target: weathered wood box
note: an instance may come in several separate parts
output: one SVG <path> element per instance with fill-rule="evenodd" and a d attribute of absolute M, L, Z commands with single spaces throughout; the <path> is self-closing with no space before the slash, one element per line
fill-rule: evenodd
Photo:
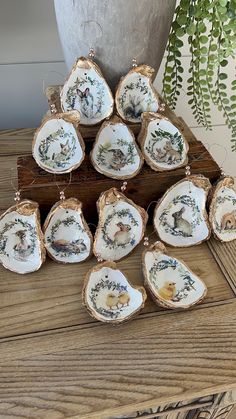
<path fill-rule="evenodd" d="M 101 192 L 113 187 L 121 188 L 122 181 L 109 179 L 103 175 L 96 172 L 91 163 L 88 155 L 91 149 L 92 142 L 99 127 L 93 127 L 91 128 L 81 128 L 82 136 L 86 139 L 86 158 L 78 170 L 72 171 L 71 182 L 65 192 L 66 197 L 75 196 L 83 202 L 84 214 L 89 222 L 96 222 L 97 217 L 96 202 Z M 26 197 L 39 203 L 43 217 L 44 217 L 54 203 L 59 200 L 59 188 L 64 188 L 69 182 L 70 178 L 69 174 L 56 176 L 46 172 L 38 167 L 32 156 L 27 155 L 18 158 L 18 177 L 19 187 L 22 193 L 22 197 Z M 145 208 L 153 201 L 157 201 L 166 190 L 185 175 L 185 169 L 183 168 L 168 172 L 155 172 L 145 164 L 139 174 L 134 178 L 129 180 L 127 186 L 126 195 L 140 205 Z M 203 174 L 213 182 L 220 176 L 220 169 L 209 153 L 200 141 L 198 141 L 182 119 L 176 117 L 174 114 L 167 111 L 168 114 L 181 128 L 189 142 L 189 161 L 191 165 L 191 170 L 193 174 Z M 139 130 L 139 126 L 135 125 L 132 128 L 136 134 Z M 154 206 L 154 204 L 150 209 L 150 215 Z"/>

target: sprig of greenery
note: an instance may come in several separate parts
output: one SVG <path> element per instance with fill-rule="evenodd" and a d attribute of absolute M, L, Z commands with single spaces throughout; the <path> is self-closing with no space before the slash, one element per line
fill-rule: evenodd
<path fill-rule="evenodd" d="M 225 119 L 226 123 L 231 130 L 232 138 L 232 150 L 236 152 L 236 80 L 226 84 L 228 78 L 227 69 L 228 64 L 231 57 L 235 58 L 236 44 L 236 0 L 180 0 L 179 4 L 176 9 L 174 21 L 173 21 L 167 48 L 168 53 L 165 68 L 163 83 L 163 95 L 165 100 L 171 108 L 175 108 L 182 85 L 183 77 L 183 67 L 181 63 L 183 40 L 181 39 L 186 33 L 188 36 L 188 42 L 191 58 L 189 69 L 189 74 L 187 92 L 189 98 L 188 103 L 191 107 L 194 116 L 197 122 L 208 129 L 211 129 L 211 111 L 210 107 L 212 102 L 221 111 Z M 230 87 L 231 93 L 226 90 Z"/>

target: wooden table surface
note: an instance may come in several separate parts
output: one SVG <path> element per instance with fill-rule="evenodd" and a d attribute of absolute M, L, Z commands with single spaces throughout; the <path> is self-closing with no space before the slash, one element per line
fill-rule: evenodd
<path fill-rule="evenodd" d="M 113 418 L 150 407 L 219 393 L 236 387 L 236 264 L 235 259 L 236 247 L 234 243 L 221 245 L 212 239 L 209 243 L 189 249 L 171 249 L 171 254 L 182 258 L 196 274 L 204 279 L 208 287 L 208 295 L 202 304 L 188 311 L 169 311 L 156 307 L 149 297 L 143 312 L 134 320 L 119 327 L 112 327 L 93 320 L 87 313 L 81 302 L 81 293 L 83 278 L 87 270 L 95 264 L 95 258 L 81 265 L 63 266 L 48 260 L 38 272 L 23 276 L 11 273 L 0 266 L 0 418 L 87 418 L 102 419 Z M 11 167 L 16 174 L 16 157 L 31 152 L 32 129 L 24 129 L 16 131 L 0 131 L 0 186 L 1 190 L 0 209 L 5 209 L 13 203 L 13 193 L 10 181 Z M 143 249 L 141 244 L 133 255 L 118 264 L 136 285 L 142 283 L 140 255 Z"/>

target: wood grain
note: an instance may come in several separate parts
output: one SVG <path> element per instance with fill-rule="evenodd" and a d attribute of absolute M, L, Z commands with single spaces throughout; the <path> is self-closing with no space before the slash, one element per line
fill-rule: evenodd
<path fill-rule="evenodd" d="M 79 418 L 102 418 L 115 417 L 119 414 L 128 414 L 135 405 L 137 410 L 162 403 L 168 403 L 190 398 L 194 395 L 202 396 L 226 390 L 235 385 L 236 363 L 236 352 L 233 343 L 236 338 L 236 302 L 214 308 L 203 308 L 197 312 L 191 311 L 187 313 L 170 313 L 168 324 L 165 316 L 148 318 L 148 322 L 140 317 L 132 322 L 132 328 L 127 324 L 119 328 L 113 328 L 106 325 L 91 329 L 87 327 L 83 330 L 69 330 L 53 332 L 48 335 L 37 334 L 30 338 L 23 338 L 9 342 L 1 343 L 1 354 L 4 361 L 0 362 L 1 373 L 4 380 L 0 387 L 2 404 L 10 403 L 9 407 L 17 405 L 17 413 L 32 418 L 33 411 L 37 409 L 37 417 L 41 417 L 43 413 L 48 412 L 48 417 L 59 418 L 67 418 L 75 415 Z"/>
<path fill-rule="evenodd" d="M 0 336 L 4 337 L 41 331 L 76 325 L 82 325 L 94 322 L 85 309 L 82 304 L 81 294 L 84 278 L 88 270 L 96 265 L 96 258 L 92 259 L 81 264 L 67 265 L 60 265 L 48 259 L 38 272 L 23 276 L 10 272 L 0 266 L 0 292 L 1 296 L 0 317 Z M 208 294 L 203 304 L 210 305 L 234 298 L 234 293 L 225 279 L 219 267 L 206 244 L 192 248 L 191 252 L 187 252 L 183 249 L 168 249 L 170 254 L 184 260 L 190 268 L 201 278 L 205 281 L 208 288 Z M 141 270 L 141 254 L 144 248 L 141 243 L 129 257 L 118 263 L 119 268 L 123 271 L 134 285 L 143 285 L 143 278 Z M 142 312 L 143 316 L 160 312 L 168 315 L 169 311 L 156 306 L 149 297 Z"/>
<path fill-rule="evenodd" d="M 235 248 L 229 244 L 219 246 L 216 241 L 189 249 L 168 249 L 172 255 L 183 259 L 197 275 L 206 281 L 209 290 L 206 301 L 187 312 L 162 310 L 149 299 L 144 311 L 133 321 L 117 328 L 101 324 L 91 319 L 82 305 L 80 295 L 83 278 L 88 268 L 95 265 L 94 259 L 80 265 L 62 266 L 48 260 L 41 270 L 23 277 L 0 268 L 0 418 L 38 418 L 61 419 L 68 418 L 91 419 L 117 419 L 124 414 L 131 418 L 132 413 L 160 406 L 174 408 L 181 403 L 187 403 L 202 397 L 213 395 L 236 388 L 236 320 L 235 279 Z M 15 166 L 17 156 L 31 153 L 31 142 L 34 129 L 11 130 L 0 133 L 0 162 L 0 173 L 1 211 L 13 203 L 13 195 L 10 184 L 10 168 Z M 131 256 L 118 264 L 135 284 L 142 284 L 140 253 L 143 249 L 141 244 Z M 197 143 L 192 136 L 189 143 Z"/>

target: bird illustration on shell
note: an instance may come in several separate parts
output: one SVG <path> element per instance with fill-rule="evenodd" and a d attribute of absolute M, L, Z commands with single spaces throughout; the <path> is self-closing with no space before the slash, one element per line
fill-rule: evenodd
<path fill-rule="evenodd" d="M 106 304 L 109 308 L 110 309 L 118 309 L 127 306 L 128 308 L 130 300 L 130 296 L 128 292 L 123 291 L 118 295 L 111 293 L 108 294 L 106 300 Z M 120 308 L 119 306 L 120 304 Z"/>
<path fill-rule="evenodd" d="M 158 291 L 159 296 L 166 300 L 172 300 L 174 297 L 176 293 L 176 284 L 173 282 L 166 281 L 164 285 Z"/>

